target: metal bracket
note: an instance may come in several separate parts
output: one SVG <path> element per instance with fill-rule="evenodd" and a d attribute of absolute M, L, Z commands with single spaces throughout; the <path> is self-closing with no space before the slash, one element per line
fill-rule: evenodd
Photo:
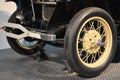
<path fill-rule="evenodd" d="M 4 24 L 0 24 L 0 33 L 7 35 L 6 36 L 14 38 L 19 40 L 20 39 L 27 37 L 30 37 L 43 40 L 48 41 L 56 41 L 56 35 L 54 34 L 41 33 L 41 32 L 27 30 L 25 27 L 19 24 L 13 23 L 2 23 Z M 14 30 L 14 29 L 18 29 L 24 33 L 18 34 L 12 33 L 12 31 L 8 32 L 4 29 L 8 29 L 6 28 L 10 28 Z"/>

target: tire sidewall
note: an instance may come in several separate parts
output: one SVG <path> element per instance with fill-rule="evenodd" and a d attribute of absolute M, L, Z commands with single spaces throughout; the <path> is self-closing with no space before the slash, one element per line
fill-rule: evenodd
<path fill-rule="evenodd" d="M 67 30 L 70 31 L 66 34 L 68 35 L 67 37 L 68 41 L 66 45 L 67 47 L 67 51 L 68 49 L 67 53 L 70 53 L 66 56 L 69 56 L 68 60 L 70 64 L 74 69 L 76 71 L 81 74 L 88 76 L 90 76 L 99 75 L 108 65 L 111 61 L 113 57 L 116 50 L 116 30 L 115 25 L 110 15 L 105 11 L 99 8 L 91 7 L 89 8 L 87 8 L 82 10 L 75 15 L 71 21 L 69 25 L 69 29 Z M 113 42 L 112 44 L 112 48 L 110 52 L 111 52 L 107 59 L 103 64 L 98 67 L 94 68 L 90 68 L 82 64 L 82 63 L 79 59 L 77 52 L 76 47 L 77 36 L 80 29 L 84 22 L 90 18 L 92 17 L 101 17 L 105 19 L 108 23 L 110 26 L 111 31 L 113 36 L 112 35 Z M 90 75 L 87 75 L 88 73 Z M 87 71 L 87 74 L 86 73 Z"/>
<path fill-rule="evenodd" d="M 24 55 L 30 55 L 35 54 L 38 50 L 38 48 L 36 47 L 32 49 L 25 49 L 19 46 L 16 40 L 12 38 L 8 37 L 7 38 L 8 42 L 12 49 L 18 53 Z"/>
<path fill-rule="evenodd" d="M 16 40 L 17 39 L 15 39 L 8 37 L 7 36 L 7 40 L 12 49 L 18 53 L 24 55 L 30 55 L 34 54 L 38 51 L 38 47 L 36 46 L 35 48 L 31 49 L 25 49 L 19 46 Z M 17 11 L 15 11 L 9 19 L 8 22 L 15 23 L 16 23 L 16 15 Z"/>

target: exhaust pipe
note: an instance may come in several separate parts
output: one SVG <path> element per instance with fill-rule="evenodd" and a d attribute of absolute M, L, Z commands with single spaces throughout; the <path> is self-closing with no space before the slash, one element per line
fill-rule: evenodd
<path fill-rule="evenodd" d="M 0 24 L 0 33 L 4 34 L 9 37 L 16 39 L 18 39 L 18 40 L 26 37 L 30 37 L 43 40 L 46 41 L 56 41 L 56 35 L 52 34 L 48 34 L 37 32 L 30 31 L 26 29 L 26 28 L 19 24 L 13 23 L 2 23 L 4 24 Z M 18 29 L 24 33 L 18 34 L 16 34 L 6 30 L 7 28 L 11 29 L 15 30 L 13 29 Z"/>

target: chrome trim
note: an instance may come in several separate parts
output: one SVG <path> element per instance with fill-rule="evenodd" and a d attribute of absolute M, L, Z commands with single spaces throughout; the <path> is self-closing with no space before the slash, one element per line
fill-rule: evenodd
<path fill-rule="evenodd" d="M 26 28 L 19 24 L 11 23 L 2 23 L 4 24 L 0 24 L 0 33 L 7 35 L 6 36 L 14 38 L 19 40 L 20 39 L 27 37 L 30 37 L 43 40 L 48 41 L 56 41 L 56 35 L 54 34 L 47 34 L 39 32 L 34 31 L 30 31 L 26 29 Z M 5 31 L 5 27 L 6 28 L 18 29 L 20 30 L 24 33 L 21 34 L 17 34 L 10 32 Z"/>

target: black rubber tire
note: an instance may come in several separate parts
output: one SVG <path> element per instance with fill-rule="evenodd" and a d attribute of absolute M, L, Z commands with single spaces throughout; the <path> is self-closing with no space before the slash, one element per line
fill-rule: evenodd
<path fill-rule="evenodd" d="M 66 32 L 64 45 L 65 51 L 66 56 L 69 64 L 70 64 L 71 68 L 78 73 L 79 73 L 80 76 L 85 77 L 92 77 L 97 76 L 106 69 L 107 66 L 109 65 L 113 58 L 116 50 L 117 40 L 117 33 L 116 29 L 115 24 L 112 18 L 105 10 L 95 7 L 90 7 L 86 8 L 78 12 L 72 19 L 69 24 Z M 112 39 L 113 39 L 112 48 L 109 56 L 102 65 L 98 66 L 100 67 L 91 68 L 85 65 L 79 60 L 76 49 L 76 45 L 77 35 L 81 27 L 80 26 L 88 19 L 92 17 L 95 17 L 96 16 L 100 17 L 106 20 L 110 26 L 111 32 L 112 30 L 112 36 L 113 34 Z"/>
<path fill-rule="evenodd" d="M 18 53 L 18 54 L 31 56 L 31 55 L 35 54 L 38 50 L 38 46 L 37 46 L 32 49 L 25 49 L 19 46 L 16 40 L 17 39 L 15 39 L 8 37 L 7 36 L 7 40 L 12 49 Z M 16 12 L 14 13 L 13 14 L 9 19 L 8 22 L 15 23 L 17 23 L 16 19 L 17 21 L 16 16 Z"/>

